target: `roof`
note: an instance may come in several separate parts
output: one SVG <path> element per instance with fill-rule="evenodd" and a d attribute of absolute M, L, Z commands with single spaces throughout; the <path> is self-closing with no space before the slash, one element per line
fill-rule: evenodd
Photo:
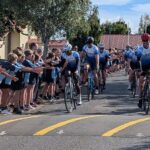
<path fill-rule="evenodd" d="M 50 40 L 49 43 L 49 47 L 54 48 L 61 48 L 65 45 L 66 41 L 67 40 Z M 38 39 L 29 39 L 27 42 L 28 44 L 33 43 L 33 42 L 38 44 L 42 44 L 42 42 L 40 38 L 36 38 Z"/>
<path fill-rule="evenodd" d="M 124 49 L 128 43 L 128 35 L 111 35 L 105 34 L 107 35 L 103 35 L 100 40 L 102 42 L 105 44 L 105 48 L 107 49 L 111 48 Z M 129 35 L 129 45 L 134 46 L 141 44 L 141 35 L 137 35 L 137 34 L 135 35 Z"/>
<path fill-rule="evenodd" d="M 66 41 L 67 40 L 50 40 L 49 43 L 50 48 L 51 47 L 55 47 L 55 46 L 59 47 L 63 47 L 65 45 Z"/>

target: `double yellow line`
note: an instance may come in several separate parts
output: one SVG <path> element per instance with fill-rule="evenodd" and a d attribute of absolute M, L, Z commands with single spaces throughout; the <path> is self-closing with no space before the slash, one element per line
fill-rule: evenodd
<path fill-rule="evenodd" d="M 54 130 L 67 125 L 78 121 L 87 119 L 94 118 L 102 116 L 103 115 L 95 115 L 91 116 L 87 116 L 74 118 L 64 121 L 58 123 L 50 126 L 46 128 L 40 130 L 33 134 L 35 136 L 41 136 L 45 135 L 50 132 Z M 144 118 L 132 121 L 129 122 L 114 128 L 102 134 L 101 136 L 106 137 L 110 137 L 119 132 L 127 128 L 135 125 L 146 121 L 150 121 L 150 117 L 146 117 L 148 118 Z M 2 122 L 0 122 L 0 126 L 8 124 L 19 121 L 35 118 L 38 118 L 42 116 L 43 115 L 39 115 L 37 116 L 32 116 L 20 118 L 9 120 Z"/>

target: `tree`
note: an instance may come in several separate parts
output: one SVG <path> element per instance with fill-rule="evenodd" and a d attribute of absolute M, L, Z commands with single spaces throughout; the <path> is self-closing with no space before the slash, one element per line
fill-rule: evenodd
<path fill-rule="evenodd" d="M 148 25 L 147 28 L 147 33 L 149 33 L 150 35 L 150 25 Z"/>
<path fill-rule="evenodd" d="M 103 26 L 101 26 L 103 34 L 128 34 L 128 32 L 131 33 L 131 29 L 129 28 L 128 27 L 127 23 L 125 23 L 125 21 L 121 19 L 117 21 L 112 23 L 107 21 L 105 21 L 107 22 L 101 25 Z"/>
<path fill-rule="evenodd" d="M 48 44 L 50 37 L 54 35 L 57 32 L 62 30 L 67 31 L 67 36 L 71 36 L 72 32 L 71 31 L 75 30 L 80 24 L 82 20 L 83 17 L 86 16 L 89 5 L 89 0 L 38 0 L 34 1 L 28 0 L 25 1 L 21 0 L 15 0 L 15 4 L 13 0 L 2 0 L 3 5 L 2 8 L 9 10 L 9 13 L 13 12 L 16 24 L 18 24 L 20 28 L 28 24 L 36 34 L 37 35 L 41 37 L 42 41 L 44 44 L 45 53 L 47 52 L 48 48 Z M 10 29 L 8 32 L 11 31 Z"/>
<path fill-rule="evenodd" d="M 146 33 L 144 32 L 150 33 L 150 28 L 149 30 L 150 26 L 150 16 L 148 15 L 143 15 L 145 16 L 141 16 L 139 26 L 139 34 L 141 34 Z"/>
<path fill-rule="evenodd" d="M 93 37 L 94 37 L 96 45 L 98 43 L 99 43 L 101 32 L 100 24 L 100 20 L 98 16 L 98 7 L 95 6 L 92 11 L 92 13 L 89 17 L 88 22 L 90 26 L 90 28 L 89 35 Z"/>
<path fill-rule="evenodd" d="M 71 43 L 74 45 L 78 45 L 80 51 L 85 44 L 87 40 L 87 37 L 90 36 L 94 37 L 95 41 L 95 44 L 99 43 L 101 33 L 100 28 L 100 20 L 98 16 L 98 7 L 94 6 L 94 7 L 91 6 L 89 11 L 89 15 L 87 17 L 83 17 L 80 25 L 74 33 L 75 36 L 71 38 L 70 39 Z"/>

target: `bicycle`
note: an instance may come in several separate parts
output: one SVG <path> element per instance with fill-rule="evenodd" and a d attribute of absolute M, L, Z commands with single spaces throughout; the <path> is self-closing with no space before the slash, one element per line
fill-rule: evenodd
<path fill-rule="evenodd" d="M 98 85 L 99 90 L 99 94 L 102 94 L 104 90 L 104 83 L 103 76 L 101 68 L 98 73 L 99 77 L 99 87 Z"/>
<path fill-rule="evenodd" d="M 127 63 L 125 63 L 125 75 L 127 76 L 129 73 L 129 67 Z"/>
<path fill-rule="evenodd" d="M 146 115 L 148 115 L 150 107 L 150 70 L 147 74 L 146 72 L 146 79 L 145 80 L 143 94 L 142 101 L 143 105 L 142 103 L 143 109 L 145 111 Z"/>
<path fill-rule="evenodd" d="M 73 77 L 71 72 L 69 70 L 68 72 L 67 83 L 66 83 L 64 95 L 64 100 L 66 109 L 68 113 L 70 113 L 74 110 L 72 109 L 76 109 L 77 103 L 77 99 L 75 98 L 77 94 L 75 85 Z"/>
<path fill-rule="evenodd" d="M 132 76 L 134 76 L 132 80 L 131 87 L 131 94 L 134 99 L 136 94 L 137 88 L 137 82 L 138 78 L 137 80 L 138 71 L 141 71 L 136 69 L 134 71 L 134 75 Z"/>
<path fill-rule="evenodd" d="M 87 91 L 88 101 L 92 100 L 93 99 L 94 99 L 95 90 L 94 83 L 95 83 L 94 80 L 94 72 L 91 70 L 89 70 L 88 75 L 88 82 Z"/>

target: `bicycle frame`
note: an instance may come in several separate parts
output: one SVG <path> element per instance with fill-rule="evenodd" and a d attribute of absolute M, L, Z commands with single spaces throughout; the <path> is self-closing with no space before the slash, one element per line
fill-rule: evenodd
<path fill-rule="evenodd" d="M 88 75 L 88 100 L 90 100 L 90 96 L 92 100 L 94 97 L 94 93 L 95 89 L 94 84 L 94 72 L 91 70 L 89 70 Z"/>
<path fill-rule="evenodd" d="M 145 113 L 148 114 L 149 113 L 150 105 L 150 73 L 149 71 L 146 75 L 146 77 L 144 85 L 143 99 L 143 104 Z"/>

